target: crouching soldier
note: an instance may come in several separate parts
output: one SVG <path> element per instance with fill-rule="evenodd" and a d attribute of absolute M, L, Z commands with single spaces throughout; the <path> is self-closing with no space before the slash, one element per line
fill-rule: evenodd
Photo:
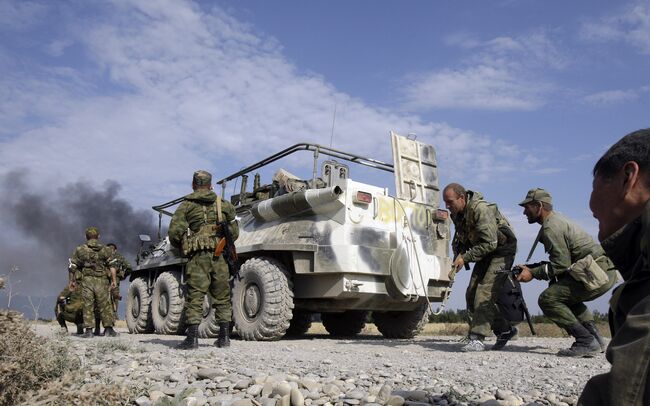
<path fill-rule="evenodd" d="M 66 321 L 68 322 L 75 323 L 77 327 L 77 334 L 80 335 L 84 333 L 83 326 L 83 300 L 80 286 L 78 286 L 74 289 L 71 290 L 68 285 L 57 297 L 57 300 L 55 310 L 56 319 L 63 330 L 68 331 Z"/>
<path fill-rule="evenodd" d="M 612 287 L 617 277 L 616 270 L 611 260 L 606 256 L 602 247 L 598 244 L 582 229 L 561 215 L 553 211 L 551 195 L 544 189 L 537 188 L 529 190 L 525 198 L 519 205 L 524 207 L 524 214 L 530 224 L 537 223 L 542 225 L 535 243 L 541 242 L 549 256 L 549 262 L 530 267 L 521 264 L 522 271 L 517 280 L 527 283 L 534 278 L 549 281 L 549 287 L 543 291 L 538 300 L 539 305 L 545 316 L 574 337 L 575 341 L 571 347 L 557 353 L 561 356 L 590 356 L 596 353 L 605 351 L 606 342 L 599 333 L 593 320 L 593 316 L 584 303 L 598 298 Z M 589 275 L 590 281 L 581 280 L 581 275 Z"/>

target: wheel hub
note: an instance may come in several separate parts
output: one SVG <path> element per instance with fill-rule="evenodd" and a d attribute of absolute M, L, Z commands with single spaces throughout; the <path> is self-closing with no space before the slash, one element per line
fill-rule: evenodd
<path fill-rule="evenodd" d="M 258 286 L 254 284 L 249 284 L 246 288 L 244 292 L 243 305 L 244 312 L 246 317 L 250 319 L 254 319 L 258 314 L 260 310 L 261 300 L 261 294 Z"/>
<path fill-rule="evenodd" d="M 167 293 L 164 293 L 160 295 L 159 308 L 158 310 L 160 315 L 165 318 L 168 312 L 168 305 L 169 299 Z"/>
<path fill-rule="evenodd" d="M 136 318 L 139 316 L 140 312 L 140 299 L 139 295 L 135 295 L 133 299 L 133 304 L 131 309 L 131 313 L 134 318 Z"/>

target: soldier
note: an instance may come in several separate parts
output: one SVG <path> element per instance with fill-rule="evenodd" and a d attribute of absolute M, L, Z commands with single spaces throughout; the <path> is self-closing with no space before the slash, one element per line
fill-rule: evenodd
<path fill-rule="evenodd" d="M 590 204 L 591 211 L 599 223 L 599 238 L 605 251 L 620 271 L 624 282 L 614 290 L 610 303 L 610 326 L 612 337 L 606 355 L 612 367 L 610 372 L 593 377 L 587 384 L 578 402 L 581 406 L 638 406 L 650 404 L 650 320 L 650 129 L 644 129 L 628 134 L 611 147 L 597 162 L 593 171 L 594 178 Z"/>
<path fill-rule="evenodd" d="M 549 281 L 549 287 L 540 294 L 538 302 L 545 316 L 564 329 L 576 340 L 571 347 L 557 352 L 561 356 L 589 356 L 604 350 L 606 346 L 605 341 L 599 333 L 593 319 L 593 315 L 583 303 L 598 298 L 610 289 L 616 280 L 616 269 L 601 247 L 584 230 L 553 210 L 551 195 L 544 189 L 536 188 L 528 191 L 526 198 L 518 204 L 524 208 L 524 214 L 530 224 L 537 223 L 542 225 L 535 243 L 540 240 L 549 256 L 549 263 L 542 263 L 533 267 L 522 265 L 522 271 L 518 277 L 520 282 L 528 282 L 534 278 Z M 587 289 L 584 284 L 571 276 L 570 267 L 590 255 L 595 265 L 605 271 L 607 280 L 602 286 L 594 290 Z"/>
<path fill-rule="evenodd" d="M 112 254 L 111 250 L 99 243 L 99 230 L 94 227 L 90 227 L 85 230 L 86 242 L 76 248 L 70 261 L 69 276 L 69 289 L 74 290 L 77 284 L 77 272 L 80 272 L 82 282 L 81 286 L 83 301 L 83 321 L 85 332 L 81 337 L 88 338 L 93 337 L 94 314 L 96 306 L 107 335 L 113 337 L 119 334 L 113 330 L 114 317 L 109 297 L 109 289 L 116 287 L 116 268 L 110 267 L 109 262 Z M 110 271 L 110 283 L 106 276 Z"/>
<path fill-rule="evenodd" d="M 468 190 L 456 183 L 451 183 L 443 190 L 443 199 L 455 225 L 455 232 L 452 244 L 455 258 L 450 278 L 454 277 L 455 272 L 463 267 L 469 268 L 469 262 L 475 262 L 469 285 L 466 292 L 466 300 L 470 327 L 469 342 L 460 350 L 464 352 L 473 351 L 484 351 L 484 338 L 493 331 L 498 339 L 492 349 L 498 350 L 504 347 L 508 341 L 517 334 L 517 328 L 502 316 L 496 304 L 501 289 L 507 277 L 507 273 L 500 273 L 496 271 L 512 267 L 516 251 L 516 237 L 508 221 L 499 211 L 496 205 L 485 201 L 480 193 Z"/>
<path fill-rule="evenodd" d="M 220 328 L 218 338 L 215 344 L 218 348 L 230 346 L 229 333 L 231 314 L 229 275 L 227 265 L 222 256 L 215 257 L 215 248 L 219 238 L 223 238 L 219 223 L 226 221 L 234 239 L 238 237 L 238 226 L 235 220 L 235 210 L 231 204 L 217 196 L 211 185 L 212 176 L 208 171 L 199 170 L 193 174 L 192 188 L 194 192 L 186 196 L 184 202 L 179 206 L 174 214 L 169 227 L 169 238 L 172 245 L 181 250 L 189 258 L 186 268 L 187 295 L 184 308 L 187 325 L 187 338 L 176 348 L 183 349 L 191 349 L 198 348 L 198 327 L 202 318 L 202 308 L 205 295 L 209 294 L 215 310 L 215 317 Z"/>
<path fill-rule="evenodd" d="M 113 253 L 110 262 L 111 266 L 116 269 L 116 273 L 117 285 L 111 289 L 111 299 L 116 321 L 118 318 L 118 304 L 122 297 L 120 293 L 120 288 L 119 283 L 123 280 L 132 272 L 132 268 L 130 264 L 117 250 L 116 244 L 108 242 L 107 247 L 111 248 Z"/>
<path fill-rule="evenodd" d="M 63 330 L 68 331 L 66 321 L 75 323 L 77 327 L 77 334 L 80 335 L 84 333 L 83 326 L 83 303 L 82 290 L 80 286 L 78 286 L 72 291 L 68 285 L 58 296 L 55 308 L 55 314 L 58 322 Z"/>

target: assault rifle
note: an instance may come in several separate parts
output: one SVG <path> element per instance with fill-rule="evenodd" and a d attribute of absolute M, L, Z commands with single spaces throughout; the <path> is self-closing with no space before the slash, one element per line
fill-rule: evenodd
<path fill-rule="evenodd" d="M 217 257 L 223 255 L 224 259 L 227 263 L 230 276 L 234 278 L 239 276 L 239 266 L 238 259 L 233 237 L 229 227 L 229 222 L 225 220 L 221 222 L 217 222 L 217 229 L 220 229 L 223 235 L 219 240 L 215 248 L 214 256 Z"/>
<path fill-rule="evenodd" d="M 532 323 L 531 317 L 524 299 L 520 283 L 517 278 L 524 268 L 516 266 L 511 269 L 506 269 L 496 270 L 500 273 L 508 273 L 507 284 L 507 291 L 505 284 L 499 299 L 501 306 L 509 307 L 511 308 L 508 310 L 523 311 L 524 314 L 532 334 L 536 336 L 536 332 Z M 530 266 L 535 266 L 539 264 L 530 264 Z M 505 296 L 507 297 L 503 300 L 501 299 Z"/>

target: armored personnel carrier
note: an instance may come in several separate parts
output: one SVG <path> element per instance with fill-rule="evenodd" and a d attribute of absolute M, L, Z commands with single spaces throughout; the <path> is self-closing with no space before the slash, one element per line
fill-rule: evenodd
<path fill-rule="evenodd" d="M 234 328 L 244 340 L 275 340 L 287 335 L 302 335 L 309 329 L 314 315 L 318 313 L 325 328 L 331 335 L 350 337 L 360 333 L 372 311 L 372 320 L 383 335 L 392 338 L 411 338 L 421 331 L 431 311 L 431 303 L 446 300 L 450 291 L 449 220 L 447 211 L 440 209 L 436 154 L 433 147 L 390 132 L 394 163 L 387 163 L 313 144 L 296 144 L 219 181 L 224 196 L 228 181 L 240 182 L 239 193 L 231 196 L 240 224 L 240 234 L 236 244 L 240 269 L 231 282 Z M 182 334 L 185 330 L 183 313 L 185 260 L 159 232 L 159 241 L 151 245 L 149 236 L 142 235 L 143 246 L 137 258 L 137 265 L 131 276 L 126 305 L 127 326 L 132 333 Z M 310 150 L 313 154 L 312 179 L 301 179 L 282 169 L 277 171 L 271 183 L 262 184 L 257 173 L 250 191 L 247 176 L 287 156 Z M 392 197 L 385 186 L 375 186 L 351 180 L 351 168 L 354 164 L 394 173 L 396 193 Z M 206 296 L 203 319 L 199 329 L 201 337 L 215 336 L 218 330 L 210 303 Z M 184 200 L 180 198 L 152 208 L 159 213 L 159 226 L 164 216 L 171 216 L 169 209 Z"/>

